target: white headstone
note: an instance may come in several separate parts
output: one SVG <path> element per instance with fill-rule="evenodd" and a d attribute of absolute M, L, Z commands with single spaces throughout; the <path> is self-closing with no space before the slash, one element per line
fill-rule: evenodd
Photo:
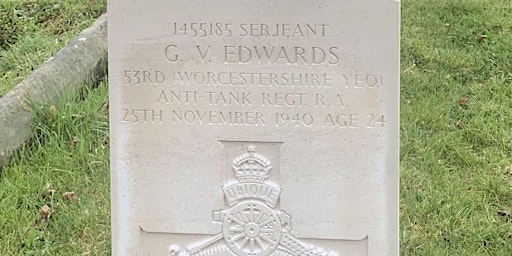
<path fill-rule="evenodd" d="M 398 255 L 399 21 L 399 1 L 383 0 L 303 1 L 248 0 L 130 1 L 111 0 L 108 7 L 112 204 L 112 231 L 113 255 L 217 255 L 222 256 L 315 255 Z"/>

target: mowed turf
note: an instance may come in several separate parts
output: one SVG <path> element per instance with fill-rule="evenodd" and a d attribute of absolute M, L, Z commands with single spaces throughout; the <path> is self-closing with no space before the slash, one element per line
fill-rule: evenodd
<path fill-rule="evenodd" d="M 471 0 L 457 1 L 402 1 L 401 88 L 401 186 L 400 194 L 401 226 L 401 255 L 512 255 L 512 221 L 511 116 L 512 64 L 510 20 L 512 11 L 510 3 L 506 1 Z"/>

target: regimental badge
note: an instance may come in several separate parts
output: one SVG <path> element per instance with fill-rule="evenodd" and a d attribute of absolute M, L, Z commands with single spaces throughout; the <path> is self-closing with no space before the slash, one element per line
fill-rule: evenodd
<path fill-rule="evenodd" d="M 233 159 L 232 167 L 238 180 L 224 185 L 222 189 L 229 209 L 213 211 L 213 221 L 222 224 L 222 232 L 208 239 L 190 245 L 183 249 L 175 244 L 171 244 L 168 250 L 169 256 L 228 256 L 232 255 L 241 256 L 283 256 L 287 255 L 300 256 L 338 256 L 337 252 L 326 250 L 300 241 L 291 234 L 291 216 L 284 211 L 276 208 L 281 191 L 280 187 L 265 180 L 269 177 L 268 173 L 272 169 L 270 160 L 255 151 L 255 147 L 250 145 L 247 152 Z"/>

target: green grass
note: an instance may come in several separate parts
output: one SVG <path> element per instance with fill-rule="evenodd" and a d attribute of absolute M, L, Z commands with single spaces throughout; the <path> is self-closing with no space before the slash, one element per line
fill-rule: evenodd
<path fill-rule="evenodd" d="M 401 255 L 510 255 L 512 251 L 512 218 L 511 121 L 512 59 L 510 21 L 512 11 L 507 1 L 470 0 L 460 1 L 402 1 L 401 145 Z"/>
<path fill-rule="evenodd" d="M 84 91 L 85 100 L 71 97 L 66 103 L 59 106 L 46 106 L 36 111 L 33 140 L 10 165 L 5 167 L 0 176 L 0 206 L 2 210 L 0 216 L 0 255 L 110 255 L 110 197 L 108 132 L 107 87 L 106 83 L 101 83 L 97 89 Z M 41 220 L 40 208 L 47 204 L 51 209 L 49 221 Z M 74 192 L 78 200 L 64 196 L 64 192 Z"/>
<path fill-rule="evenodd" d="M 19 0 L 0 0 L 0 97 L 10 89 L 20 82 L 42 63 L 53 55 L 78 33 L 89 25 L 106 10 L 106 0 L 39 0 L 35 1 Z"/>
<path fill-rule="evenodd" d="M 401 255 L 510 255 L 512 251 L 512 146 L 511 127 L 512 56 L 510 23 L 511 7 L 507 1 L 487 0 L 426 0 L 418 1 L 402 1 L 402 25 L 401 128 L 400 249 Z M 101 84 L 98 89 L 84 91 L 83 95 L 60 106 L 47 106 L 36 112 L 34 141 L 0 174 L 0 255 L 110 255 L 110 243 L 108 147 L 104 143 L 109 140 L 105 104 L 107 97 L 106 84 Z M 41 222 L 34 226 L 41 208 L 46 203 L 53 211 L 48 223 Z M 74 191 L 79 197 L 78 201 L 63 198 L 63 192 Z M 54 192 L 47 192 L 46 183 Z"/>

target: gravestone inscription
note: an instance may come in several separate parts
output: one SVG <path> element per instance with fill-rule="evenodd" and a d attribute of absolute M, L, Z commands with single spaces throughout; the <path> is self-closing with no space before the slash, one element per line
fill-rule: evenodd
<path fill-rule="evenodd" d="M 237 255 L 256 256 L 279 255 L 398 255 L 398 176 L 399 2 L 390 0 L 296 1 L 253 0 L 127 1 L 109 0 L 109 62 L 113 255 Z"/>

